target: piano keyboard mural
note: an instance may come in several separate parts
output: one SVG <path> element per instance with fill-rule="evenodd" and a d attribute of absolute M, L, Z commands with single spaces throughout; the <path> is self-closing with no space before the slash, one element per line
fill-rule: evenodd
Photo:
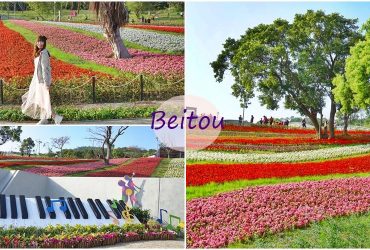
<path fill-rule="evenodd" d="M 132 175 L 121 178 L 105 178 L 47 177 L 16 171 L 0 170 L 0 247 L 96 247 L 104 245 L 123 244 L 130 241 L 147 240 L 172 240 L 182 246 L 184 233 L 184 187 L 182 179 L 157 178 L 136 178 Z M 33 183 L 32 189 L 20 184 L 25 182 Z M 14 237 L 22 232 L 23 237 Z"/>
<path fill-rule="evenodd" d="M 163 247 L 180 248 L 184 247 L 184 180 L 181 173 L 183 169 L 183 159 L 180 151 L 167 151 L 163 145 L 157 147 L 155 138 L 146 127 L 80 127 L 76 126 L 59 128 L 49 127 L 38 128 L 34 127 L 0 127 L 4 132 L 17 136 L 5 138 L 0 148 L 0 248 L 75 248 L 98 247 L 118 244 L 123 247 L 133 241 L 139 244 L 151 244 L 158 248 L 158 242 L 154 243 L 148 240 L 161 240 Z M 115 142 L 111 137 L 111 146 L 105 145 L 103 152 L 97 140 L 90 147 L 84 139 L 92 132 L 108 132 L 117 137 Z M 65 141 L 66 146 L 49 150 L 54 139 Z M 143 139 L 139 134 L 144 134 L 148 139 Z M 111 153 L 106 152 L 110 146 Z M 42 132 L 43 136 L 36 138 Z M 49 145 L 43 146 L 48 141 Z"/>

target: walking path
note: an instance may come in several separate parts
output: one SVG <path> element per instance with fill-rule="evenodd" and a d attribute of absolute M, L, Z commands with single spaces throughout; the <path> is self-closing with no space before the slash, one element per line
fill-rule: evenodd
<path fill-rule="evenodd" d="M 165 248 L 169 249 L 178 248 L 183 248 L 185 247 L 184 242 L 183 240 L 155 240 L 151 241 L 139 241 L 126 243 L 122 243 L 111 246 L 106 246 L 101 248 L 111 248 L 115 249 L 130 248 L 140 249 L 141 248 Z"/>

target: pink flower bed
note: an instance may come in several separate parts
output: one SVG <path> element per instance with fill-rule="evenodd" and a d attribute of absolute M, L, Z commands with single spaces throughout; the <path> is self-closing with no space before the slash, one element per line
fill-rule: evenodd
<path fill-rule="evenodd" d="M 103 161 L 96 161 L 98 162 L 86 163 L 79 164 L 65 165 L 54 165 L 42 166 L 25 169 L 24 171 L 36 174 L 38 174 L 51 177 L 52 175 L 53 177 L 60 176 L 65 176 L 65 175 L 84 171 L 88 171 L 106 167 Z M 115 165 L 117 165 L 121 164 L 127 160 L 129 158 L 118 158 L 116 159 L 112 159 L 110 160 L 110 164 Z"/>
<path fill-rule="evenodd" d="M 153 158 L 140 158 L 133 161 L 126 165 L 123 165 L 113 169 L 105 171 L 99 172 L 91 173 L 85 176 L 94 177 L 121 177 L 125 175 L 130 175 L 135 172 L 135 177 L 149 177 L 152 175 L 156 168 L 159 164 L 162 158 L 156 157 Z"/>
<path fill-rule="evenodd" d="M 64 51 L 78 56 L 83 59 L 93 61 L 99 64 L 120 69 L 121 70 L 138 74 L 141 73 L 148 73 L 148 74 L 169 76 L 178 75 L 183 75 L 184 69 L 184 56 L 156 54 L 137 50 L 128 49 L 133 58 L 127 59 L 118 59 L 110 58 L 112 50 L 108 42 L 58 27 L 22 20 L 13 20 L 12 22 L 36 33 L 44 35 L 48 38 L 48 42 L 58 48 Z"/>
<path fill-rule="evenodd" d="M 302 228 L 313 222 L 320 221 L 328 217 L 348 215 L 354 213 L 370 211 L 370 177 L 366 178 L 353 178 L 322 181 L 313 181 L 289 184 L 254 187 L 217 195 L 212 197 L 196 199 L 187 202 L 187 247 L 192 248 L 213 248 L 224 247 L 233 242 L 256 235 L 261 235 L 268 232 L 274 233 L 293 228 Z"/>

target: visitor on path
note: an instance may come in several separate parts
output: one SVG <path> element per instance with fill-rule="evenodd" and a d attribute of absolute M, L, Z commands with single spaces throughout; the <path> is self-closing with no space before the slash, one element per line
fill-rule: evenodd
<path fill-rule="evenodd" d="M 269 120 L 270 126 L 272 126 L 274 121 L 273 117 L 271 116 Z"/>
<path fill-rule="evenodd" d="M 254 118 L 254 117 L 255 116 L 251 115 L 250 123 L 253 124 Z"/>
<path fill-rule="evenodd" d="M 63 118 L 63 117 L 55 113 L 52 108 L 50 98 L 51 77 L 50 54 L 46 48 L 46 42 L 47 38 L 44 36 L 38 36 L 35 46 L 34 51 L 34 72 L 32 80 L 27 93 L 22 96 L 22 105 L 21 107 L 22 113 L 34 119 L 40 119 L 40 121 L 36 124 L 40 125 L 48 123 L 48 119 L 53 118 L 56 124 L 60 124 Z"/>
<path fill-rule="evenodd" d="M 259 122 L 261 126 L 263 123 L 263 119 L 261 118 Z"/>
<path fill-rule="evenodd" d="M 243 125 L 242 124 L 243 119 L 241 115 L 239 117 L 239 125 Z"/>
<path fill-rule="evenodd" d="M 303 118 L 302 123 L 302 127 L 305 128 L 306 128 L 306 122 L 305 118 Z"/>
<path fill-rule="evenodd" d="M 268 123 L 268 119 L 264 114 L 263 119 L 263 124 L 267 125 Z"/>
<path fill-rule="evenodd" d="M 289 120 L 287 118 L 284 122 L 285 127 L 286 126 L 289 126 Z"/>

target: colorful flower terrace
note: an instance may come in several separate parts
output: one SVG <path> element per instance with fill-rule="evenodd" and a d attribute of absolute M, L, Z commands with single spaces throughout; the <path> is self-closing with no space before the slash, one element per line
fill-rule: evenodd
<path fill-rule="evenodd" d="M 191 248 L 248 247 L 261 248 L 298 246 L 302 247 L 315 246 L 314 238 L 307 235 L 316 235 L 329 228 L 343 228 L 353 225 L 353 229 L 369 220 L 370 204 L 370 131 L 349 131 L 349 136 L 342 136 L 339 130 L 335 139 L 315 139 L 315 131 L 307 129 L 285 129 L 274 127 L 225 126 L 216 141 L 205 149 L 197 151 L 191 149 L 192 145 L 196 145 L 197 139 L 188 140 L 187 163 L 187 246 Z M 306 235 L 300 239 L 297 235 Z M 298 238 L 300 242 L 292 242 Z"/>

